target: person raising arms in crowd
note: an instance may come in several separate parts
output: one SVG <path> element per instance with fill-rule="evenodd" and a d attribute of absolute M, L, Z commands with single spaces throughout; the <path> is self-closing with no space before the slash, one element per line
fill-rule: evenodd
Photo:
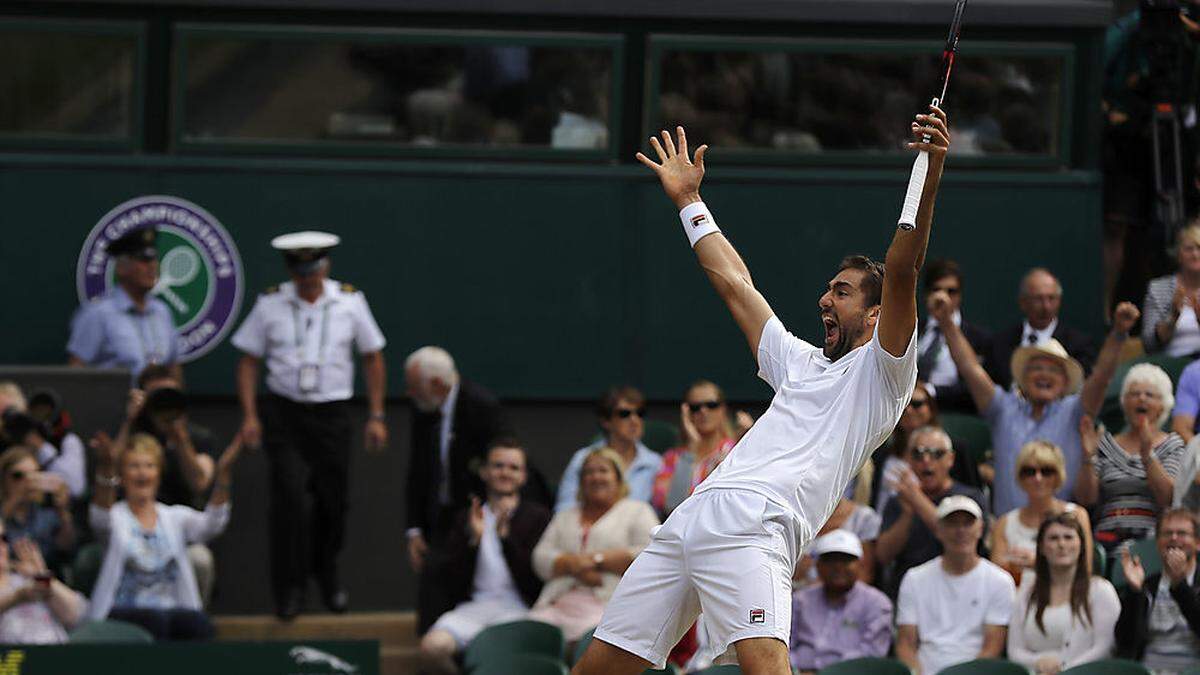
<path fill-rule="evenodd" d="M 1142 327 L 1142 340 L 1147 353 L 1161 352 L 1173 357 L 1192 357 L 1200 353 L 1200 322 L 1197 315 L 1197 308 L 1200 303 L 1200 222 L 1194 221 L 1178 233 L 1176 243 L 1177 272 L 1173 274 L 1150 280 L 1142 307 L 1145 315 Z"/>

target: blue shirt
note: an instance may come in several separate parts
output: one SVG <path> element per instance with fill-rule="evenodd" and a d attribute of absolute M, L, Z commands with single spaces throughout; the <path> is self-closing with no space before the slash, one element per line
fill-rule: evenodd
<path fill-rule="evenodd" d="M 151 364 L 172 364 L 177 362 L 180 354 L 180 345 L 171 311 L 161 299 L 152 296 L 147 298 L 145 309 L 140 312 L 124 289 L 116 286 L 79 309 L 73 320 L 67 351 L 91 366 L 129 369 L 135 379 L 144 367 Z"/>
<path fill-rule="evenodd" d="M 1200 359 L 1185 367 L 1180 376 L 1177 388 L 1173 414 L 1192 416 L 1200 424 Z"/>
<path fill-rule="evenodd" d="M 856 583 L 838 605 L 830 604 L 822 585 L 816 584 L 795 592 L 792 605 L 792 625 L 789 648 L 791 663 L 799 670 L 818 670 L 838 662 L 863 657 L 885 657 L 891 645 L 892 637 L 893 604 L 884 593 L 861 582 Z"/>
<path fill-rule="evenodd" d="M 654 480 L 662 465 L 662 457 L 639 442 L 636 445 L 636 454 L 632 466 L 628 467 L 625 473 L 625 480 L 629 487 L 629 499 L 650 503 Z M 590 452 L 606 446 L 606 441 L 599 441 L 577 451 L 573 456 L 564 472 L 559 487 L 555 507 L 556 513 L 577 504 L 577 494 L 582 467 L 587 456 Z"/>
<path fill-rule="evenodd" d="M 1040 419 L 1034 420 L 1031 404 L 1016 394 L 996 386 L 993 398 L 984 415 L 991 429 L 995 477 L 993 487 L 993 513 L 1003 514 L 1027 504 L 1027 496 L 1018 484 L 1016 460 L 1021 448 L 1030 441 L 1043 440 L 1055 444 L 1062 450 L 1065 459 L 1066 479 L 1056 496 L 1070 501 L 1073 485 L 1081 463 L 1082 449 L 1078 428 L 1083 411 L 1081 399 L 1078 394 L 1069 395 L 1046 406 Z"/>

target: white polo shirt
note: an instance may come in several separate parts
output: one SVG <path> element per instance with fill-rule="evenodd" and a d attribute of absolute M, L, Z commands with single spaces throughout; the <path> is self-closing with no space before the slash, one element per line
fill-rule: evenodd
<path fill-rule="evenodd" d="M 916 334 L 915 329 L 903 357 L 893 357 L 879 344 L 877 332 L 868 344 L 855 349 L 836 361 L 830 361 L 819 348 L 788 333 L 778 318 L 772 316 L 764 327 L 758 350 L 759 376 L 777 392 L 769 407 L 715 471 L 696 489 L 697 493 L 716 488 L 751 490 L 791 510 L 797 521 L 798 550 L 808 543 L 831 514 L 849 482 L 872 451 L 882 444 L 893 430 L 912 393 L 916 378 Z"/>
<path fill-rule="evenodd" d="M 386 341 L 362 293 L 351 286 L 326 279 L 322 295 L 312 304 L 298 297 L 293 282 L 287 282 L 260 295 L 250 313 L 230 341 L 234 346 L 247 354 L 266 361 L 267 370 L 266 387 L 272 392 L 296 402 L 317 403 L 347 400 L 353 395 L 354 356 L 352 346 L 361 354 L 377 352 L 384 348 Z"/>

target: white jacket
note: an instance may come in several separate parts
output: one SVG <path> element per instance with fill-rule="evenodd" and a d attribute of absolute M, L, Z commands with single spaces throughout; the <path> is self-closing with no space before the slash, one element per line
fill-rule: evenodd
<path fill-rule="evenodd" d="M 1032 670 L 1038 658 L 1045 656 L 1058 656 L 1064 670 L 1088 662 L 1109 658 L 1115 642 L 1114 629 L 1121 610 L 1119 597 L 1111 583 L 1102 577 L 1096 576 L 1091 577 L 1088 595 L 1092 620 L 1090 625 L 1080 617 L 1072 616 L 1070 628 L 1061 647 L 1057 650 L 1036 652 L 1027 646 L 1027 632 L 1038 631 L 1035 619 L 1036 608 L 1027 609 L 1032 601 L 1033 573 L 1027 572 L 1023 577 L 1007 636 L 1007 658 Z"/>

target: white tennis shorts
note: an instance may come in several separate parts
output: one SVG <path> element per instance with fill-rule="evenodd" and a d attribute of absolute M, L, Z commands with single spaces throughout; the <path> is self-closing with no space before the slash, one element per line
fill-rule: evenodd
<path fill-rule="evenodd" d="M 747 638 L 770 637 L 788 643 L 791 618 L 791 583 L 796 557 L 795 521 L 785 508 L 752 491 L 713 488 L 690 497 L 672 513 L 623 576 L 606 608 L 594 637 L 650 661 L 657 668 L 663 668 L 670 652 L 702 611 L 712 654 L 722 655 L 733 643 Z"/>

